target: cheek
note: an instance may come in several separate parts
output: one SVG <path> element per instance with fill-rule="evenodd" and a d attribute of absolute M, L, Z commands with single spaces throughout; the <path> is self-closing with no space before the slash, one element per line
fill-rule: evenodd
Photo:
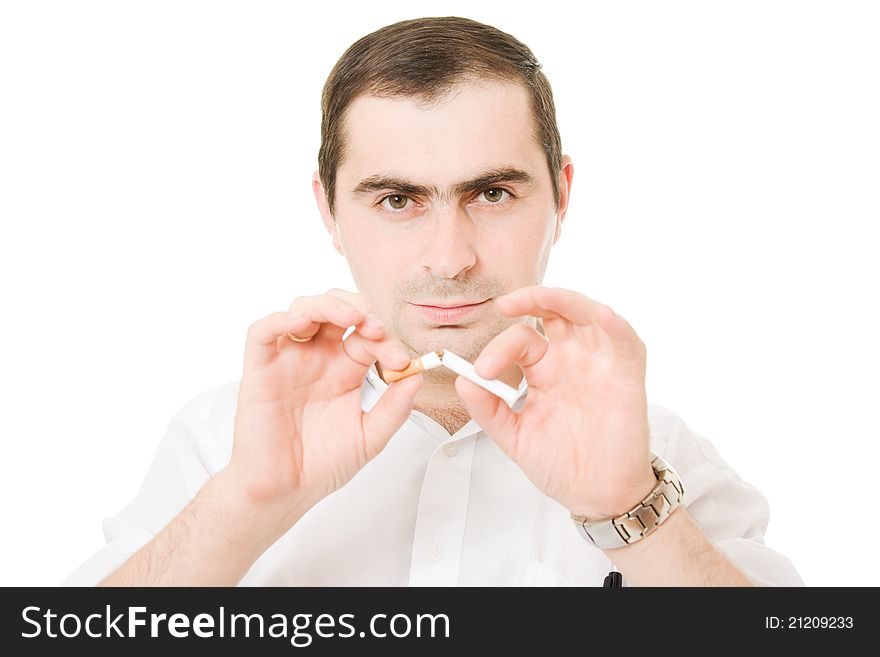
<path fill-rule="evenodd" d="M 507 281 L 519 281 L 520 284 L 513 287 L 525 286 L 541 282 L 546 271 L 555 230 L 555 216 L 547 217 L 537 212 L 533 212 L 518 218 L 517 222 L 511 222 L 491 236 L 486 236 L 486 248 L 481 249 L 487 266 L 500 278 Z"/>
<path fill-rule="evenodd" d="M 397 223 L 379 220 L 373 210 L 356 207 L 347 211 L 339 223 L 340 240 L 344 243 L 347 255 L 351 254 L 358 260 L 365 261 L 384 262 L 395 258 L 394 254 L 401 252 L 405 249 L 411 249 L 418 235 L 414 222 L 402 222 Z"/>
<path fill-rule="evenodd" d="M 525 261 L 533 261 L 537 258 L 546 250 L 548 243 L 552 242 L 554 218 L 547 219 L 543 213 L 525 210 L 506 217 L 504 221 L 495 223 L 485 230 L 482 236 L 485 246 L 489 247 L 483 251 L 495 260 L 500 257 L 517 260 L 521 263 Z"/>
<path fill-rule="evenodd" d="M 346 209 L 341 212 L 337 224 L 339 237 L 344 249 L 346 257 L 351 267 L 361 269 L 374 266 L 383 260 L 383 255 L 387 250 L 387 241 L 381 232 L 365 213 Z"/>
<path fill-rule="evenodd" d="M 407 256 L 408 251 L 402 241 L 380 229 L 377 223 L 370 224 L 367 217 L 353 216 L 349 214 L 344 222 L 340 223 L 339 237 L 344 249 L 347 263 L 358 291 L 366 296 L 381 315 L 388 321 L 395 296 L 395 286 L 405 275 L 411 265 Z"/>

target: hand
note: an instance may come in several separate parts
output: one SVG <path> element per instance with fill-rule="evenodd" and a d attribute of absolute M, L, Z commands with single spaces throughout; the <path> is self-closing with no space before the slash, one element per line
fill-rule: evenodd
<path fill-rule="evenodd" d="M 455 388 L 475 420 L 538 488 L 576 514 L 597 520 L 622 514 L 637 504 L 657 484 L 651 465 L 645 384 L 646 348 L 627 321 L 605 306 L 573 291 L 536 285 L 523 287 L 495 300 L 498 311 L 512 318 L 528 315 L 542 318 L 546 337 L 527 324 L 517 323 L 499 334 L 484 348 L 475 365 L 478 375 L 492 379 L 514 362 L 519 365 L 529 386 L 525 407 L 517 414 L 501 399 L 462 377 L 456 377 Z M 491 363 L 482 360 L 486 355 L 493 358 Z"/>
<path fill-rule="evenodd" d="M 311 505 L 348 482 L 369 460 L 376 456 L 408 417 L 423 379 L 420 374 L 392 383 L 368 414 L 361 408 L 361 390 L 367 370 L 378 359 L 384 369 L 401 369 L 409 363 L 409 355 L 401 340 L 388 335 L 381 322 L 377 327 L 365 320 L 372 307 L 365 296 L 331 288 L 326 295 L 298 297 L 287 312 L 275 312 L 249 326 L 235 421 L 233 451 L 228 468 L 251 502 L 274 508 L 302 508 L 304 499 Z M 303 338 L 312 336 L 311 341 L 298 343 L 285 336 L 288 332 Z M 343 342 L 342 336 L 351 324 L 357 327 Z"/>

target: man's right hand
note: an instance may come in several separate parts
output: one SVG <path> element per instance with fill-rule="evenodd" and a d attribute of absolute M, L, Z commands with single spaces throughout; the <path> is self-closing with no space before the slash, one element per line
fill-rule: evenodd
<path fill-rule="evenodd" d="M 372 309 L 369 301 L 362 295 L 332 288 L 324 295 L 298 297 L 287 312 L 273 313 L 249 326 L 235 420 L 232 456 L 225 471 L 248 501 L 257 507 L 277 511 L 284 527 L 292 525 L 307 508 L 347 483 L 367 462 L 378 454 L 408 417 L 423 379 L 420 373 L 392 383 L 368 414 L 361 410 L 361 390 L 367 370 L 377 360 L 386 369 L 404 369 L 411 359 L 401 340 L 389 335 L 383 325 L 372 325 L 367 316 Z M 294 343 L 285 333 L 312 340 Z M 350 325 L 357 327 L 343 342 L 342 336 Z"/>
<path fill-rule="evenodd" d="M 403 369 L 410 360 L 403 344 L 380 327 L 370 326 L 365 320 L 371 306 L 364 296 L 334 289 L 323 295 L 296 298 L 288 312 L 274 313 L 252 324 L 248 332 L 234 428 L 233 450 L 229 465 L 204 485 L 195 498 L 150 541 L 99 584 L 109 586 L 228 586 L 238 584 L 256 560 L 314 504 L 349 481 L 361 467 L 382 450 L 408 416 L 422 381 L 421 373 L 392 383 L 368 413 L 362 413 L 360 391 L 367 370 L 377 359 L 385 369 Z M 285 333 L 312 339 L 302 343 L 290 340 Z M 342 336 L 352 324 L 357 328 L 343 341 Z"/>

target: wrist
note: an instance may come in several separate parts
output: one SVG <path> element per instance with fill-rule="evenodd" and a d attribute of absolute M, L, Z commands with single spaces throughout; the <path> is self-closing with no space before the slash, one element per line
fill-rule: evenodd
<path fill-rule="evenodd" d="M 684 484 L 670 465 L 655 455 L 650 463 L 655 476 L 655 485 L 644 497 L 633 506 L 619 514 L 597 519 L 588 518 L 583 514 L 572 513 L 572 519 L 583 537 L 597 547 L 604 549 L 620 547 L 637 542 L 658 528 L 682 502 L 685 492 Z"/>
<path fill-rule="evenodd" d="M 634 483 L 616 487 L 607 492 L 614 494 L 599 501 L 591 501 L 579 503 L 568 510 L 574 515 L 586 518 L 588 522 L 597 522 L 620 516 L 630 511 L 652 492 L 658 481 L 652 467 L 649 465 L 646 472 Z"/>
<path fill-rule="evenodd" d="M 215 489 L 219 505 L 223 513 L 224 532 L 230 545 L 256 559 L 287 532 L 308 510 L 313 504 L 307 501 L 306 496 L 291 499 L 265 500 L 255 500 L 249 496 L 234 470 L 228 467 L 215 474 L 211 482 Z"/>

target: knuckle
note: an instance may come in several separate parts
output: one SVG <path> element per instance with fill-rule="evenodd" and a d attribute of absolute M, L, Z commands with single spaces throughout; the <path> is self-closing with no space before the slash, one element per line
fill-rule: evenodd
<path fill-rule="evenodd" d="M 372 305 L 369 300 L 364 294 L 338 288 L 331 288 L 326 292 L 326 296 L 331 296 L 346 302 L 351 306 L 365 313 L 372 311 Z"/>
<path fill-rule="evenodd" d="M 325 298 L 323 295 L 315 294 L 307 294 L 295 298 L 288 309 L 288 312 L 305 312 L 306 309 L 310 308 L 314 309 L 316 305 L 320 304 L 321 300 Z"/>
<path fill-rule="evenodd" d="M 405 354 L 409 355 L 409 351 L 405 346 L 399 339 L 395 339 L 387 342 L 387 346 L 385 347 L 385 351 L 387 355 L 391 355 L 398 351 L 401 351 Z"/>

